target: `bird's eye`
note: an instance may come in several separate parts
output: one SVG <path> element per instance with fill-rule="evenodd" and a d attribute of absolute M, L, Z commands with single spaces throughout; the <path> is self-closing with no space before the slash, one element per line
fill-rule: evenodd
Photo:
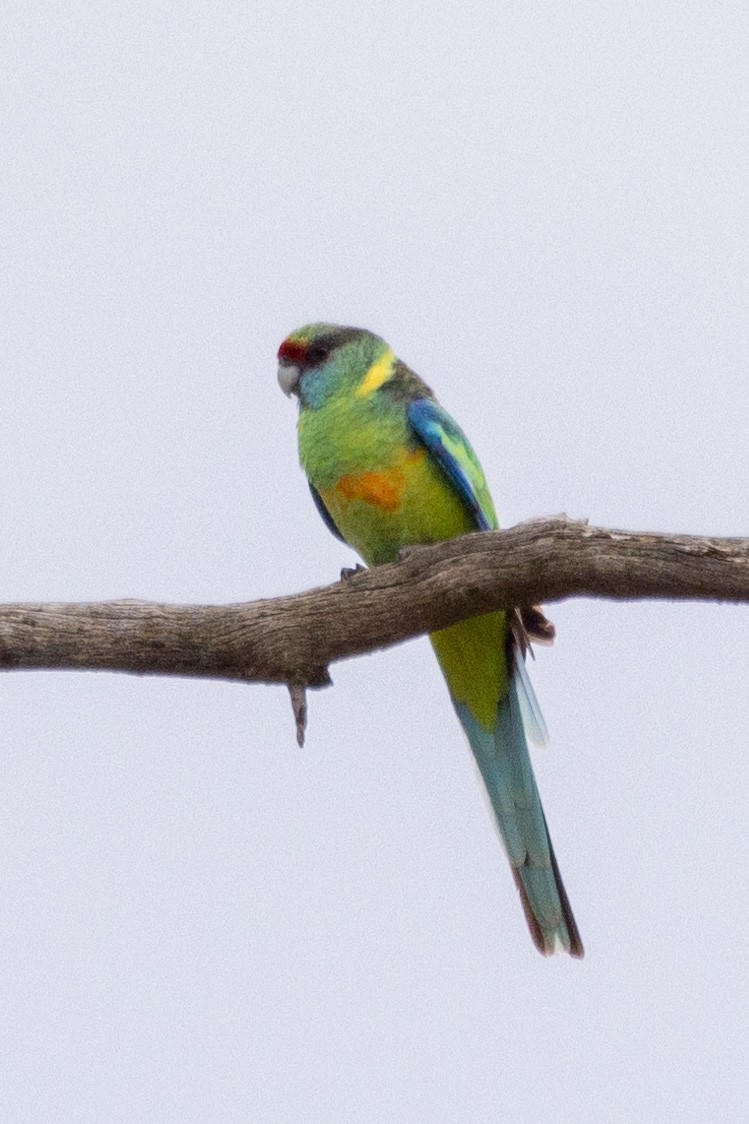
<path fill-rule="evenodd" d="M 329 356 L 330 352 L 329 346 L 322 344 L 314 344 L 307 347 L 306 357 L 306 361 L 309 366 L 318 366 L 325 362 Z"/>

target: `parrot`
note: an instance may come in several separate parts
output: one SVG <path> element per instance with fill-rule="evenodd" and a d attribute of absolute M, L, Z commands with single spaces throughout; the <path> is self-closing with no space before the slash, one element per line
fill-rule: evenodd
<path fill-rule="evenodd" d="M 298 398 L 298 452 L 314 502 L 328 529 L 355 550 L 369 567 L 390 562 L 407 546 L 438 542 L 467 533 L 498 529 L 498 521 L 484 473 L 468 439 L 422 379 L 395 355 L 388 343 L 366 329 L 314 322 L 290 333 L 278 349 L 278 382 L 286 395 Z M 431 633 L 430 640 L 483 781 L 535 946 L 544 955 L 562 951 L 580 959 L 585 952 L 556 861 L 529 754 L 529 741 L 545 744 L 546 730 L 524 662 L 531 640 L 552 640 L 555 630 L 538 607 L 481 614 Z"/>

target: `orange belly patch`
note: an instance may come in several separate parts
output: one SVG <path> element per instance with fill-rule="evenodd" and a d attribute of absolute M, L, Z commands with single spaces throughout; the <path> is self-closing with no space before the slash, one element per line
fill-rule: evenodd
<path fill-rule="evenodd" d="M 392 513 L 398 510 L 403 492 L 407 483 L 407 473 L 426 455 L 426 450 L 418 448 L 405 454 L 399 464 L 392 465 L 380 471 L 369 471 L 341 476 L 334 487 L 338 500 L 344 502 L 358 500 L 376 507 L 383 511 Z"/>
<path fill-rule="evenodd" d="M 384 472 L 367 472 L 355 475 L 345 475 L 340 478 L 335 487 L 336 492 L 347 501 L 359 500 L 389 512 L 397 510 L 405 483 L 405 474 L 401 468 L 392 468 Z"/>

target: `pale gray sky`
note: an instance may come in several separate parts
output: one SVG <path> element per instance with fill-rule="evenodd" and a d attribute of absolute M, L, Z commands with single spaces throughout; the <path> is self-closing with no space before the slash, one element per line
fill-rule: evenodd
<path fill-rule="evenodd" d="M 296 462 L 294 410 L 275 385 L 275 349 L 288 330 L 326 318 L 377 330 L 436 390 L 480 452 L 503 523 L 560 511 L 628 529 L 747 534 L 749 76 L 746 3 L 458 3 L 248 3 L 6 1 L 0 13 L 2 348 L 0 599 L 44 601 L 120 597 L 219 602 L 285 593 L 333 580 L 353 556 L 321 525 Z M 744 1120 L 748 1093 L 749 667 L 747 608 L 572 602 L 552 608 L 560 640 L 532 669 L 553 744 L 535 757 L 544 804 L 588 957 L 541 959 L 533 947 L 462 737 L 426 641 L 334 667 L 335 689 L 313 696 L 307 747 L 298 750 L 284 690 L 77 673 L 0 676 L 0 1119 L 11 1122 L 545 1122 Z"/>

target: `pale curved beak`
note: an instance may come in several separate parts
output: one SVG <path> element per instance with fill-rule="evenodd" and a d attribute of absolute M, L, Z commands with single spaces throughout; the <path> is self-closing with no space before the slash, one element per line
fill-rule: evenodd
<path fill-rule="evenodd" d="M 278 368 L 278 382 L 284 393 L 288 396 L 298 392 L 300 376 L 300 369 L 298 366 L 281 362 Z"/>

